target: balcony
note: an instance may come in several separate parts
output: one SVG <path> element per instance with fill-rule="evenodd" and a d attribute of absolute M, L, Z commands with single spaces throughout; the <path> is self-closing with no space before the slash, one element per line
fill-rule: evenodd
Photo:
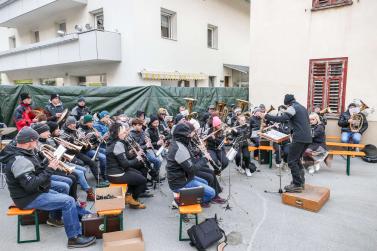
<path fill-rule="evenodd" d="M 8 72 L 20 70 L 38 69 L 39 68 L 45 69 L 52 68 L 59 69 L 63 66 L 68 66 L 73 67 L 107 63 L 110 62 L 121 62 L 121 35 L 118 33 L 95 30 L 85 32 L 70 34 L 64 36 L 41 42 L 20 47 L 6 51 L 0 52 L 0 72 Z"/>
<path fill-rule="evenodd" d="M 33 25 L 50 17 L 53 17 L 63 11 L 73 8 L 87 5 L 87 0 L 0 0 L 0 26 L 5 27 L 15 28 L 27 25 Z"/>

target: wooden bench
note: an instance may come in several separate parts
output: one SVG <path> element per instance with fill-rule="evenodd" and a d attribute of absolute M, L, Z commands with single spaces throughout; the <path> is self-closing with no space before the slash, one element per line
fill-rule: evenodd
<path fill-rule="evenodd" d="M 200 204 L 194 204 L 196 205 L 180 206 L 179 207 L 180 220 L 179 235 L 179 241 L 188 241 L 191 239 L 187 238 L 183 238 L 182 235 L 182 230 L 184 218 L 184 215 L 188 215 L 190 214 L 194 215 L 194 218 L 188 218 L 188 217 L 185 219 L 195 219 L 195 224 L 198 225 L 198 214 L 202 212 L 202 208 Z"/>
<path fill-rule="evenodd" d="M 38 215 L 37 210 L 33 209 L 30 209 L 22 210 L 16 207 L 12 207 L 12 206 L 8 209 L 7 214 L 9 216 L 17 216 L 18 220 L 17 218 L 17 243 L 22 243 L 39 242 L 40 240 L 40 231 L 39 226 Z M 35 239 L 27 240 L 21 240 L 21 236 L 20 229 L 22 216 L 26 216 L 27 215 L 34 215 L 35 227 L 36 238 Z"/>
<path fill-rule="evenodd" d="M 258 146 L 260 147 L 253 146 L 249 146 L 248 149 L 249 152 L 252 152 L 258 150 L 260 154 L 260 151 L 269 151 L 269 168 L 272 168 L 272 154 L 274 150 L 273 146 Z M 258 160 L 260 161 L 260 157 Z"/>
<path fill-rule="evenodd" d="M 326 136 L 326 140 L 330 140 L 328 141 L 333 140 L 340 141 L 341 137 L 340 136 L 330 135 L 328 136 Z"/>
<path fill-rule="evenodd" d="M 349 177 L 350 175 L 350 169 L 351 161 L 351 157 L 361 157 L 365 156 L 365 153 L 364 152 L 354 151 L 350 149 L 355 148 L 363 149 L 365 146 L 364 144 L 341 143 L 339 142 L 326 142 L 326 145 L 330 147 L 336 147 L 347 148 L 347 150 L 331 150 L 330 149 L 329 154 L 334 155 L 340 155 L 345 156 L 347 157 L 346 172 Z"/>

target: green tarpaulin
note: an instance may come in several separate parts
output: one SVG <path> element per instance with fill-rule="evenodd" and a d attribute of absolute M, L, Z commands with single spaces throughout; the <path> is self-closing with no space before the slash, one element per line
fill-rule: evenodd
<path fill-rule="evenodd" d="M 106 110 L 113 114 L 122 109 L 128 116 L 134 116 L 137 110 L 145 111 L 147 115 L 156 113 L 159 107 L 166 108 L 171 115 L 175 115 L 178 111 L 179 106 L 186 104 L 183 98 L 188 97 L 197 99 L 193 110 L 199 112 L 206 110 L 208 106 L 220 100 L 229 104 L 236 103 L 236 99 L 241 99 L 248 100 L 248 88 L 211 88 L 199 87 L 195 88 L 185 87 L 162 87 L 154 86 L 132 87 L 81 87 L 77 86 L 61 87 L 24 85 L 12 86 L 0 85 L 0 108 L 1 114 L 0 121 L 10 125 L 15 125 L 12 118 L 19 101 L 19 93 L 26 92 L 32 96 L 33 102 L 33 107 L 43 107 L 47 104 L 51 94 L 56 93 L 60 95 L 65 107 L 71 109 L 76 105 L 79 96 L 85 96 L 87 104 L 93 112 Z"/>

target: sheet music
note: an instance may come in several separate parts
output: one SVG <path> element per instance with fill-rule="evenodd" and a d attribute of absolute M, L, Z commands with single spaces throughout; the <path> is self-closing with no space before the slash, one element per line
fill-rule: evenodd
<path fill-rule="evenodd" d="M 285 138 L 289 137 L 289 135 L 283 133 L 276 130 L 271 129 L 271 130 L 263 134 L 266 136 L 274 140 L 278 141 Z"/>
<path fill-rule="evenodd" d="M 63 155 L 67 150 L 64 146 L 60 145 L 59 145 L 57 149 L 54 152 L 54 156 L 59 160 L 61 159 Z"/>

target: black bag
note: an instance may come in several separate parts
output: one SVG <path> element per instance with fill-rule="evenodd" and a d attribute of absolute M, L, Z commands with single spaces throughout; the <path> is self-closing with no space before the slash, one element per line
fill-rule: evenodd
<path fill-rule="evenodd" d="M 369 163 L 377 163 L 377 150 L 376 146 L 372 145 L 373 144 L 368 144 L 361 150 L 367 155 L 361 158 L 363 159 L 363 160 Z"/>
<path fill-rule="evenodd" d="M 225 237 L 225 241 L 223 242 L 226 242 L 226 236 L 224 231 L 218 226 L 217 218 L 215 215 L 215 218 L 211 218 L 207 219 L 203 222 L 197 225 L 192 226 L 191 228 L 187 230 L 188 235 L 191 241 L 190 245 L 195 246 L 199 251 L 203 251 L 220 240 L 224 237 Z"/>

